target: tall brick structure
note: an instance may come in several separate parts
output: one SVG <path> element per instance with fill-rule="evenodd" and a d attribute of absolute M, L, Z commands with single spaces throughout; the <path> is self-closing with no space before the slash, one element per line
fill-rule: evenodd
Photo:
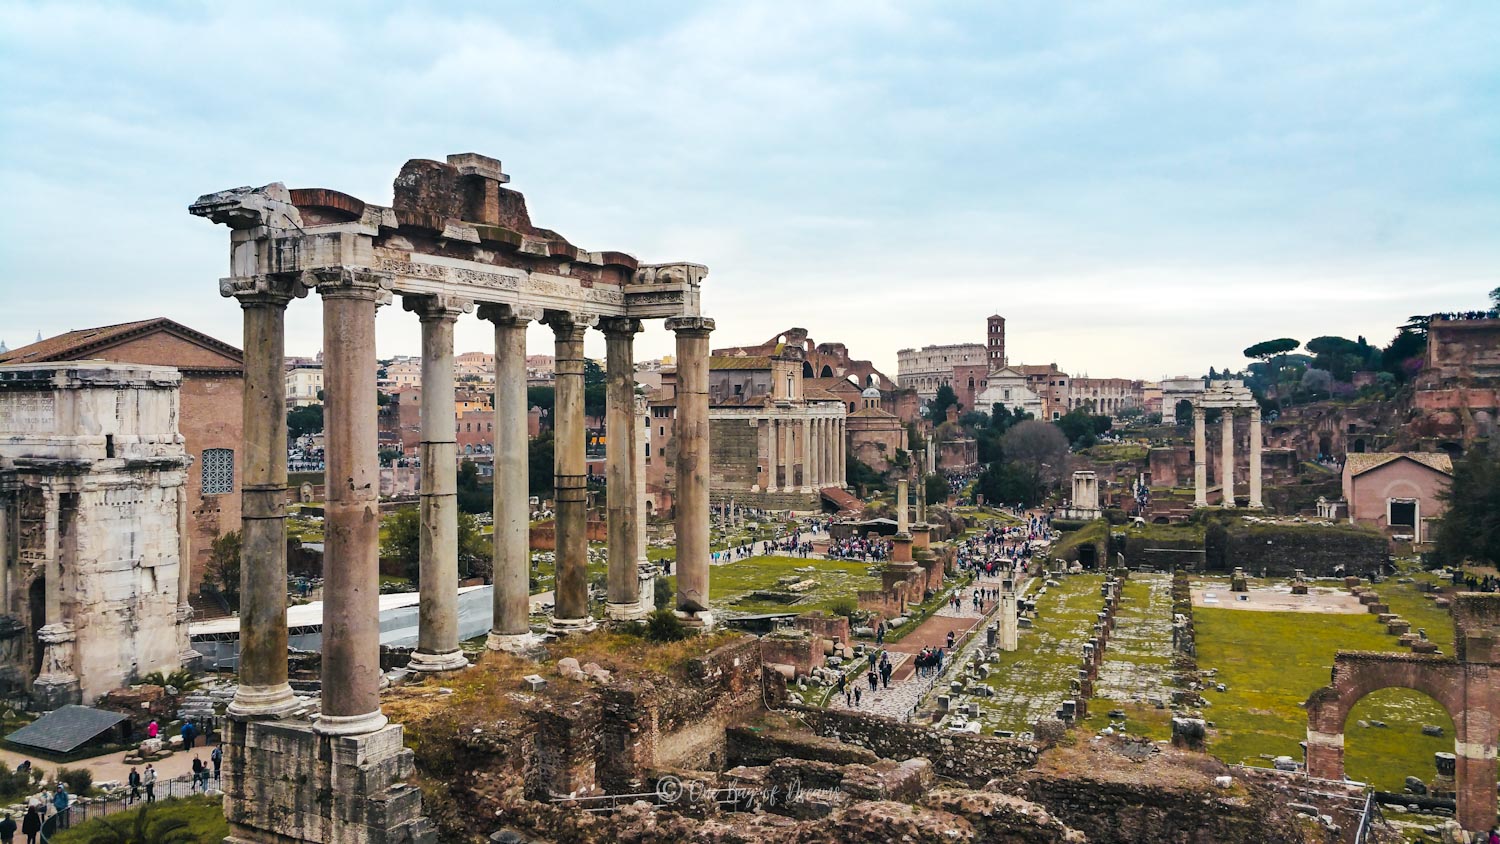
<path fill-rule="evenodd" d="M 1363 697 L 1379 689 L 1397 687 L 1414 689 L 1430 696 L 1443 706 L 1454 722 L 1457 790 L 1457 819 L 1470 832 L 1488 831 L 1496 821 L 1496 736 L 1500 729 L 1500 594 L 1462 593 L 1455 599 L 1453 612 L 1457 646 L 1456 658 L 1418 654 L 1355 652 L 1337 653 L 1330 683 L 1308 697 L 1307 769 L 1310 776 L 1335 780 L 1343 779 L 1344 726 L 1351 710 Z"/>

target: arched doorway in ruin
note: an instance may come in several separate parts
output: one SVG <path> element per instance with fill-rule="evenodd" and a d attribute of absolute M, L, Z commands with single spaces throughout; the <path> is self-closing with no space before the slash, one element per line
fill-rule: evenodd
<path fill-rule="evenodd" d="M 821 377 L 826 378 L 831 378 L 835 376 L 835 373 L 830 365 L 825 364 L 821 371 Z"/>
<path fill-rule="evenodd" d="M 1351 445 L 1350 450 L 1353 453 L 1364 453 L 1366 449 L 1365 439 L 1361 438 L 1356 438 Z"/>
<path fill-rule="evenodd" d="M 1496 761 L 1494 756 L 1464 756 L 1463 749 L 1483 746 L 1493 740 L 1493 736 L 1469 736 L 1469 722 L 1486 723 L 1488 715 L 1465 701 L 1464 664 L 1450 659 L 1420 655 L 1341 652 L 1336 656 L 1332 683 L 1314 692 L 1304 705 L 1308 713 L 1306 752 L 1307 773 L 1312 777 L 1340 781 L 1346 777 L 1346 730 L 1351 727 L 1361 731 L 1360 740 L 1369 741 L 1366 728 L 1359 728 L 1351 713 L 1370 694 L 1389 689 L 1410 689 L 1428 697 L 1448 718 L 1453 726 L 1443 740 L 1459 758 L 1457 769 L 1457 818 L 1467 830 L 1489 829 L 1496 819 Z M 1361 758 L 1362 767 L 1369 761 Z"/>
<path fill-rule="evenodd" d="M 1324 433 L 1319 435 L 1318 440 L 1318 450 L 1320 456 L 1328 457 L 1332 457 L 1332 437 L 1328 434 Z"/>
<path fill-rule="evenodd" d="M 1346 719 L 1344 771 L 1350 779 L 1368 783 L 1379 791 L 1402 793 L 1407 776 L 1414 776 L 1429 786 L 1435 778 L 1434 754 L 1454 752 L 1455 727 L 1452 718 L 1437 700 L 1422 692 L 1400 687 L 1390 687 L 1371 691 L 1352 706 Z M 1425 727 L 1436 727 L 1442 732 L 1438 737 L 1423 733 Z"/>
<path fill-rule="evenodd" d="M 803 367 L 803 378 L 812 378 L 816 377 L 814 369 L 810 362 L 804 360 Z"/>

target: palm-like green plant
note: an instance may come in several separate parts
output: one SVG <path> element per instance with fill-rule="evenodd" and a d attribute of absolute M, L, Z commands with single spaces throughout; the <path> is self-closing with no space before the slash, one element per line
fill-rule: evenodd
<path fill-rule="evenodd" d="M 150 818 L 151 805 L 138 809 L 129 820 L 116 823 L 106 818 L 99 818 L 100 825 L 88 839 L 88 844 L 197 844 L 187 821 L 177 818 Z"/>

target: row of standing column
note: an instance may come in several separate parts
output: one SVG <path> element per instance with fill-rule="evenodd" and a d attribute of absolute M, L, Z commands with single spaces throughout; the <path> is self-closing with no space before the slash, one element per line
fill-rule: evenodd
<path fill-rule="evenodd" d="M 376 308 L 390 301 L 389 280 L 373 272 L 341 268 L 313 273 L 235 279 L 228 290 L 243 306 L 246 358 L 244 387 L 245 479 L 243 493 L 240 684 L 229 712 L 240 717 L 281 717 L 296 706 L 287 678 L 285 503 L 287 476 L 283 361 L 285 307 L 314 284 L 324 299 L 325 405 L 327 500 L 321 714 L 315 728 L 330 735 L 373 732 L 387 722 L 379 707 L 378 474 L 374 329 Z M 473 305 L 444 295 L 407 296 L 404 305 L 421 319 L 423 352 L 420 628 L 413 668 L 437 671 L 463 667 L 457 624 L 457 524 L 453 354 L 453 323 Z M 494 617 L 488 645 L 495 650 L 513 646 L 530 634 L 530 574 L 525 327 L 544 313 L 494 304 L 479 314 L 495 324 L 496 358 L 494 465 Z M 582 336 L 595 320 L 564 312 L 545 313 L 556 337 L 558 378 L 554 414 L 558 552 L 554 631 L 588 629 L 585 435 Z M 610 545 L 608 607 L 617 618 L 640 612 L 638 566 L 643 554 L 632 347 L 639 320 L 609 319 L 600 324 L 608 341 L 607 458 Z M 679 610 L 690 621 L 706 621 L 708 582 L 707 460 L 678 461 Z M 714 321 L 693 316 L 667 321 L 676 334 L 682 384 L 676 435 L 685 455 L 707 455 L 707 339 Z"/>
<path fill-rule="evenodd" d="M 1262 461 L 1261 418 L 1259 408 L 1250 408 L 1248 415 L 1249 427 L 1249 509 L 1262 509 Z M 1194 406 L 1193 411 L 1194 437 L 1194 505 L 1200 507 L 1207 506 L 1207 467 L 1206 408 Z M 1221 457 L 1220 475 L 1223 506 L 1231 508 L 1235 504 L 1234 483 L 1234 409 L 1226 408 L 1222 410 Z"/>
<path fill-rule="evenodd" d="M 766 492 L 811 491 L 829 486 L 844 486 L 845 433 L 843 420 L 833 417 L 786 418 L 767 417 L 762 419 L 767 459 Z M 795 468 L 799 457 L 803 472 L 801 484 L 795 483 Z"/>

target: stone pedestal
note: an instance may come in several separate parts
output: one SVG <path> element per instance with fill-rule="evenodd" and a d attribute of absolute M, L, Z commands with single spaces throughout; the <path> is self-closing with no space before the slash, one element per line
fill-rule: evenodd
<path fill-rule="evenodd" d="M 896 563 L 909 563 L 913 562 L 912 548 L 914 540 L 910 535 L 898 534 L 893 537 L 892 561 Z"/>
<path fill-rule="evenodd" d="M 1014 592 L 1005 589 L 1000 596 L 1000 607 L 998 624 L 997 647 L 1003 651 L 1014 651 L 1018 649 L 1018 626 L 1017 597 Z"/>
<path fill-rule="evenodd" d="M 32 683 L 32 705 L 40 711 L 50 711 L 65 705 L 81 703 L 81 685 L 75 670 L 76 635 L 72 628 L 63 622 L 44 626 L 37 633 L 37 646 L 44 649 L 42 660 L 42 672 Z"/>
<path fill-rule="evenodd" d="M 316 731 L 304 720 L 256 721 L 229 719 L 225 733 L 223 778 L 224 812 L 232 830 L 226 844 L 292 844 L 334 842 L 341 844 L 437 844 L 437 832 L 422 814 L 421 791 L 404 781 L 414 772 L 413 753 L 403 747 L 403 729 L 395 724 L 357 736 L 329 736 Z"/>
<path fill-rule="evenodd" d="M 912 547 L 920 549 L 926 549 L 930 547 L 930 526 L 924 523 L 918 523 L 912 527 Z"/>

